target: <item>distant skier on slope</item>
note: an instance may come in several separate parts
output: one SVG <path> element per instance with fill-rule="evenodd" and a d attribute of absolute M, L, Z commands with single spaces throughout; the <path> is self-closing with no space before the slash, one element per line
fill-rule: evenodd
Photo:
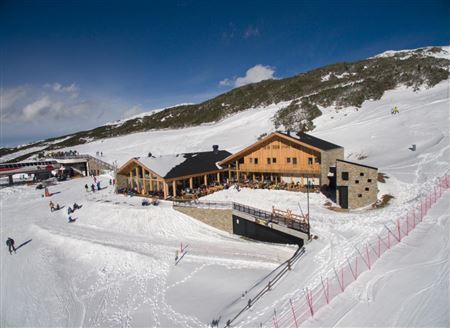
<path fill-rule="evenodd" d="M 89 188 L 87 184 L 85 184 L 85 189 L 87 193 L 89 190 Z"/>
<path fill-rule="evenodd" d="M 399 111 L 397 106 L 396 106 L 391 110 L 391 114 L 394 115 L 399 114 Z"/>
<path fill-rule="evenodd" d="M 77 219 L 78 218 L 72 218 L 70 215 L 68 218 L 68 222 L 71 223 L 75 222 Z"/>
<path fill-rule="evenodd" d="M 55 209 L 55 206 L 53 202 L 51 201 L 50 200 L 49 206 L 52 213 Z"/>
<path fill-rule="evenodd" d="M 12 238 L 8 237 L 7 241 L 6 242 L 7 247 L 8 245 L 8 249 L 11 255 L 13 250 L 15 254 L 16 253 L 15 242 Z"/>

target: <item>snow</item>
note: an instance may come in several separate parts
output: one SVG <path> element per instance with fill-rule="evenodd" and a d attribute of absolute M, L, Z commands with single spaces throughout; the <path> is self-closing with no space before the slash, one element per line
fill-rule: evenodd
<path fill-rule="evenodd" d="M 155 173 L 164 178 L 170 170 L 179 165 L 183 163 L 187 158 L 182 154 L 171 154 L 169 155 L 164 155 L 157 157 L 143 157 L 138 159 L 143 165 L 150 169 Z"/>
<path fill-rule="evenodd" d="M 141 207 L 139 198 L 114 195 L 108 183 L 110 176 L 100 176 L 104 189 L 97 193 L 84 192 L 84 184 L 93 182 L 89 177 L 60 182 L 50 187 L 51 201 L 66 206 L 58 212 L 50 213 L 47 198 L 42 198 L 42 192 L 24 184 L 1 187 L 1 240 L 12 236 L 18 245 L 32 239 L 11 256 L 4 248 L 1 253 L 0 326 L 118 326 L 201 327 L 220 317 L 222 327 L 267 281 L 267 276 L 295 252 L 296 247 L 250 241 L 215 229 L 172 209 L 169 203 L 163 202 L 158 206 Z M 361 108 L 322 108 L 323 114 L 313 122 L 317 127 L 312 134 L 345 147 L 345 153 L 351 160 L 377 167 L 389 177 L 386 183 L 379 183 L 380 195 L 388 193 L 396 196 L 387 207 L 379 209 L 360 209 L 347 212 L 330 211 L 322 205 L 328 200 L 321 194 L 310 193 L 311 230 L 319 238 L 306 245 L 306 252 L 288 275 L 236 322 L 238 326 L 257 326 L 271 318 L 273 310 L 315 283 L 355 252 L 354 247 L 375 236 L 392 220 L 405 214 L 434 181 L 448 170 L 450 154 L 449 125 L 449 79 L 431 88 L 415 92 L 403 87 L 386 93 L 379 101 L 365 101 Z M 449 326 L 448 279 L 449 192 L 447 192 L 408 238 L 383 256 L 370 272 L 365 273 L 329 306 L 322 309 L 304 326 Z M 215 144 L 231 152 L 240 150 L 254 142 L 260 134 L 275 130 L 271 118 L 285 103 L 249 110 L 213 124 L 178 130 L 151 131 L 97 141 L 70 148 L 82 153 L 104 152 L 104 160 L 123 162 L 140 155 L 144 161 L 149 151 L 156 156 L 208 150 Z M 206 199 L 235 201 L 268 210 L 274 207 L 306 212 L 306 195 L 287 191 L 243 189 L 225 190 L 209 195 Z M 84 206 L 72 215 L 79 219 L 74 223 L 67 223 L 66 208 L 75 202 Z M 174 265 L 175 253 L 181 243 L 188 246 L 188 252 L 178 265 Z M 391 115 L 390 111 L 396 105 L 399 109 L 399 115 Z M 366 154 L 367 158 L 358 161 L 355 154 Z M 417 145 L 417 151 L 407 149 L 413 144 Z"/>
<path fill-rule="evenodd" d="M 435 47 L 427 47 L 419 48 L 426 50 L 420 53 L 418 53 L 422 56 L 426 56 L 439 58 L 450 59 L 450 46 L 439 46 L 443 50 L 437 53 L 429 51 L 430 49 Z M 405 49 L 403 50 L 389 50 L 375 56 L 373 57 L 375 58 L 390 57 L 398 55 L 402 55 L 402 59 L 406 59 L 410 57 L 413 53 L 416 54 L 415 51 L 418 49 Z"/>
<path fill-rule="evenodd" d="M 46 148 L 45 144 L 44 146 L 36 146 L 32 147 L 9 154 L 0 157 L 0 162 L 6 162 L 8 161 L 27 154 L 34 152 L 39 151 Z"/>
<path fill-rule="evenodd" d="M 143 132 L 112 138 L 99 140 L 81 145 L 70 147 L 64 150 L 76 150 L 81 154 L 89 154 L 94 156 L 98 150 L 103 152 L 102 160 L 111 163 L 117 162 L 119 166 L 123 164 L 132 157 L 146 157 L 150 151 L 154 156 L 205 151 L 211 151 L 213 145 L 219 145 L 219 148 L 231 152 L 235 152 L 256 141 L 261 134 L 275 130 L 271 119 L 280 108 L 287 106 L 290 102 L 283 102 L 266 107 L 255 108 L 242 112 L 216 123 L 183 129 L 173 129 Z"/>

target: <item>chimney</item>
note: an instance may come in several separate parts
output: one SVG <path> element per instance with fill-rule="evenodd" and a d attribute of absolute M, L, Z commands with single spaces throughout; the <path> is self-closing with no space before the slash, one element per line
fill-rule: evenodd
<path fill-rule="evenodd" d="M 219 146 L 217 145 L 213 145 L 213 150 L 214 154 L 218 154 L 219 148 Z"/>

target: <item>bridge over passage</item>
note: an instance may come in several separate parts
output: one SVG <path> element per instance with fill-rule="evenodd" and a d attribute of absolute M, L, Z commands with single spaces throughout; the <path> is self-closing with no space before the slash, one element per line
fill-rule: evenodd
<path fill-rule="evenodd" d="M 257 240 L 270 242 L 296 244 L 300 246 L 311 239 L 309 220 L 307 216 L 301 216 L 288 210 L 286 211 L 280 210 L 273 207 L 271 211 L 267 211 L 242 204 L 234 202 L 207 201 L 191 200 L 187 201 L 183 200 L 175 200 L 172 204 L 176 207 L 183 207 L 203 209 L 232 209 L 232 229 L 234 234 L 240 235 Z"/>
<path fill-rule="evenodd" d="M 295 214 L 290 211 L 284 211 L 273 208 L 271 212 L 263 210 L 237 203 L 232 203 L 233 233 L 262 241 L 281 243 L 294 243 L 302 246 L 306 242 L 310 240 L 310 227 L 308 218 Z"/>

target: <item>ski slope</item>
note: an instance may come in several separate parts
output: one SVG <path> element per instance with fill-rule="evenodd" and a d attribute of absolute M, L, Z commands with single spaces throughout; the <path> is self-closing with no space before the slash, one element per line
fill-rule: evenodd
<path fill-rule="evenodd" d="M 66 207 L 52 214 L 42 192 L 26 185 L 1 188 L 1 240 L 13 237 L 18 245 L 27 242 L 12 256 L 4 248 L 1 253 L 0 326 L 52 327 L 56 326 L 123 327 L 202 327 L 219 318 L 221 326 L 259 290 L 253 287 L 296 251 L 296 247 L 248 241 L 215 229 L 174 210 L 165 202 L 156 207 L 142 207 L 139 199 L 113 194 L 106 175 L 100 180 L 106 188 L 96 193 L 86 192 L 83 186 L 92 182 L 89 177 L 58 183 L 50 188 L 52 201 Z M 322 116 L 316 119 L 314 135 L 344 146 L 346 157 L 354 162 L 364 155 L 361 163 L 376 166 L 390 178 L 379 186 L 380 195 L 390 193 L 396 197 L 383 209 L 361 209 L 345 213 L 330 211 L 322 205 L 328 200 L 320 194 L 311 194 L 311 229 L 319 238 L 306 246 L 306 253 L 281 283 L 238 319 L 237 326 L 256 326 L 270 318 L 275 308 L 341 263 L 354 251 L 354 247 L 382 230 L 384 224 L 406 212 L 433 181 L 448 170 L 450 157 L 449 122 L 449 80 L 415 93 L 411 89 L 401 88 L 388 92 L 378 101 L 366 101 L 361 108 L 324 108 Z M 385 255 L 370 272 L 365 274 L 306 325 L 311 327 L 334 326 L 449 326 L 448 268 L 449 200 L 448 191 L 424 221 L 406 241 Z M 233 153 L 254 142 L 258 136 L 274 129 L 271 118 L 283 103 L 263 108 L 254 108 L 214 124 L 178 130 L 151 131 L 98 141 L 70 148 L 93 155 L 98 151 L 104 152 L 104 161 L 123 163 L 134 156 L 160 155 L 211 149 L 213 143 Z M 306 207 L 306 194 L 282 191 L 231 189 L 210 195 L 206 199 L 232 200 L 266 209 L 275 207 L 297 211 Z M 84 206 L 73 215 L 79 219 L 74 223 L 67 223 L 67 209 L 75 202 Z M 175 253 L 182 243 L 188 245 L 186 256 L 175 266 Z M 397 116 L 389 112 L 394 105 L 401 111 Z M 415 152 L 408 149 L 413 143 L 418 147 Z"/>

